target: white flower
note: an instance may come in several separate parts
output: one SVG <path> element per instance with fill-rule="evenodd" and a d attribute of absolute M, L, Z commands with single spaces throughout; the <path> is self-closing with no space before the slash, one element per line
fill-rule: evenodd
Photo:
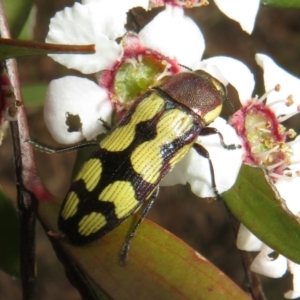
<path fill-rule="evenodd" d="M 281 89 L 277 92 L 269 93 L 267 97 L 266 106 L 271 107 L 280 122 L 299 112 L 296 107 L 300 104 L 300 94 L 299 90 L 300 84 L 300 80 L 287 72 L 274 63 L 274 61 L 266 55 L 261 54 L 257 54 L 256 59 L 258 63 L 264 70 L 264 79 L 266 91 L 272 91 L 279 82 Z M 285 294 L 286 298 L 292 299 L 300 296 L 300 266 L 296 264 L 279 254 L 274 260 L 268 255 L 274 251 L 263 243 L 251 233 L 248 229 L 241 225 L 238 235 L 237 241 L 237 245 L 239 249 L 250 251 L 261 251 L 252 263 L 251 270 L 269 277 L 281 277 L 288 269 L 294 276 L 293 285 L 293 289 Z M 297 197 L 300 179 L 297 175 L 299 169 L 300 139 L 299 135 L 294 141 L 285 143 L 283 148 L 289 159 L 289 164 L 282 160 L 282 168 L 280 165 L 274 166 L 274 170 L 269 173 L 276 178 L 275 185 L 280 195 L 285 201 L 287 207 L 293 214 L 298 215 L 300 211 L 300 203 Z M 277 173 L 276 168 L 279 168 L 280 173 Z M 283 176 L 286 172 L 290 176 Z M 283 113 L 286 117 L 281 117 Z"/>
<path fill-rule="evenodd" d="M 181 8 L 168 6 L 138 33 L 139 42 L 143 46 L 135 45 L 136 39 L 128 39 L 119 45 L 114 40 L 123 30 L 124 21 L 117 20 L 114 25 L 115 18 L 110 19 L 111 7 L 104 1 L 109 7 L 106 13 L 103 2 L 101 16 L 105 15 L 100 23 L 97 16 L 99 9 L 99 1 L 89 1 L 84 5 L 76 4 L 60 13 L 51 20 L 50 31 L 47 40 L 51 38 L 51 42 L 80 44 L 81 43 L 97 43 L 100 38 L 100 46 L 96 46 L 97 51 L 96 55 L 74 55 L 69 58 L 65 55 L 54 59 L 67 66 L 89 73 L 113 68 L 125 58 L 135 64 L 140 58 L 127 58 L 129 52 L 143 47 L 152 51 L 158 55 L 171 59 L 190 68 L 206 67 L 210 66 L 218 73 L 217 77 L 225 83 L 231 82 L 231 78 L 227 78 L 227 73 L 226 69 L 229 62 L 241 72 L 245 77 L 249 77 L 238 61 L 228 58 L 219 57 L 200 64 L 205 45 L 201 31 L 191 19 L 185 16 Z M 45 108 L 45 119 L 50 132 L 56 140 L 62 143 L 72 143 L 77 142 L 84 138 L 88 140 L 95 138 L 103 129 L 100 118 L 108 121 L 112 107 L 108 104 L 111 91 L 81 78 L 68 77 L 63 79 L 59 79 L 51 83 L 48 90 Z M 221 145 L 219 135 L 200 137 L 197 142 L 207 146 L 211 156 L 215 171 L 216 182 L 218 191 L 222 192 L 230 188 L 234 183 L 242 161 L 243 151 L 239 149 L 233 150 L 226 150 Z M 192 149 L 185 159 L 173 171 L 173 175 L 165 180 L 165 184 L 169 185 L 189 182 L 194 193 L 202 197 L 214 197 L 215 194 L 211 186 L 211 173 L 207 159 L 200 156 Z M 211 125 L 218 128 L 223 133 L 225 144 L 241 144 L 236 134 L 232 128 L 219 118 Z M 70 132 L 69 126 L 66 122 L 69 115 L 79 115 L 81 126 L 79 131 Z M 228 64 L 219 70 L 218 65 L 222 63 Z M 169 61 L 166 65 L 166 71 L 169 67 Z M 101 107 L 106 107 L 103 113 Z M 182 174 L 180 170 L 186 170 Z"/>
<path fill-rule="evenodd" d="M 260 3 L 260 0 L 214 0 L 219 9 L 226 15 L 230 18 L 238 22 L 241 26 L 243 30 L 250 34 L 251 34 L 253 30 L 256 17 Z"/>
<path fill-rule="evenodd" d="M 300 79 L 290 74 L 275 64 L 273 60 L 266 55 L 262 54 L 257 54 L 256 59 L 258 63 L 264 70 L 264 75 L 265 91 L 272 90 L 276 84 L 280 83 L 280 90 L 269 94 L 267 100 L 266 105 L 270 106 L 281 121 L 285 120 L 299 112 L 300 98 Z M 299 179 L 297 172 L 300 166 L 299 157 L 300 159 L 300 136 L 297 136 L 295 140 L 288 143 L 291 149 L 292 156 L 290 157 L 290 161 L 288 173 L 292 175 L 292 179 L 285 177 L 279 177 L 275 184 L 281 195 L 286 201 L 288 207 L 294 214 L 298 214 L 300 211 L 300 204 L 295 197 L 295 193 L 297 195 Z M 293 103 L 289 103 L 290 98 Z M 280 116 L 285 115 L 284 118 Z"/>
<path fill-rule="evenodd" d="M 115 39 L 125 33 L 124 27 L 125 15 L 121 17 L 119 13 L 113 14 L 112 11 L 113 7 L 109 5 L 104 7 L 99 3 L 90 3 L 86 5 L 75 3 L 73 7 L 68 7 L 57 13 L 51 20 L 47 37 L 45 41 L 50 43 L 73 44 L 96 44 L 96 53 L 87 55 L 49 55 L 58 62 L 70 68 L 76 69 L 86 74 L 90 73 L 94 73 L 102 69 L 110 68 L 113 64 L 122 54 L 122 47 L 115 42 Z"/>
<path fill-rule="evenodd" d="M 187 67 L 192 68 L 194 64 L 201 60 L 205 47 L 204 39 L 202 34 L 192 19 L 184 15 L 183 9 L 176 7 L 166 6 L 166 9 L 155 17 L 152 21 L 141 30 L 138 35 L 143 44 L 149 48 L 153 49 L 171 58 L 176 57 L 179 63 Z"/>
<path fill-rule="evenodd" d="M 55 17 L 51 19 L 49 31 L 46 41 L 53 43 L 76 44 L 96 44 L 96 53 L 87 55 L 50 55 L 53 59 L 66 66 L 77 70 L 85 74 L 94 73 L 104 69 L 110 69 L 113 65 L 122 55 L 122 46 L 116 43 L 115 39 L 124 35 L 126 31 L 124 27 L 128 5 L 119 5 L 119 3 L 127 2 L 122 0 L 108 1 L 93 0 L 84 5 L 75 2 L 74 7 L 67 7 L 63 11 L 56 13 Z M 165 10 L 154 18 L 154 20 L 144 27 L 139 33 L 139 37 L 144 46 L 162 53 L 171 58 L 176 57 L 178 61 L 188 67 L 192 64 L 196 63 L 202 56 L 204 49 L 204 40 L 201 32 L 194 22 L 189 18 L 185 16 L 182 8 L 167 6 Z"/>
<path fill-rule="evenodd" d="M 70 68 L 74 68 L 84 73 L 94 73 L 106 69 L 110 69 L 121 60 L 124 50 L 122 45 L 116 43 L 115 39 L 125 33 L 125 22 L 126 12 L 130 7 L 121 0 L 109 1 L 101 1 L 89 1 L 84 5 L 77 3 L 72 7 L 65 8 L 62 12 L 58 12 L 51 21 L 49 33 L 47 37 L 47 42 L 58 43 L 83 44 L 91 43 L 96 45 L 96 53 L 91 55 L 51 55 L 55 60 Z M 109 91 L 98 86 L 99 95 L 97 95 L 96 88 L 90 89 L 86 87 L 87 81 L 77 77 L 76 86 L 69 84 L 64 88 L 65 82 L 71 82 L 70 78 L 56 80 L 55 84 L 49 85 L 44 113 L 47 126 L 55 139 L 61 143 L 74 143 L 83 139 L 92 140 L 104 129 L 101 125 L 100 118 L 108 120 L 108 111 L 99 111 L 100 104 L 96 101 L 109 101 Z M 200 59 L 204 49 L 204 41 L 201 32 L 192 20 L 184 16 L 181 8 L 168 8 L 161 13 L 140 32 L 140 39 L 144 46 L 164 51 L 167 55 L 177 59 L 187 65 L 193 64 Z M 79 115 L 82 126 L 82 132 L 70 132 L 66 122 L 66 115 L 75 113 Z M 155 45 L 155 39 L 161 31 L 164 43 L 159 39 Z M 186 53 L 182 50 L 181 36 L 185 43 Z M 181 31 L 174 34 L 174 27 Z M 140 1 L 130 1 L 136 5 Z M 66 99 L 70 99 L 67 104 L 63 104 Z M 164 17 L 170 26 L 163 22 Z M 54 112 L 59 109 L 56 118 Z M 85 105 L 85 109 L 78 108 Z M 88 130 L 93 122 L 92 129 Z M 60 84 L 59 80 L 64 80 Z M 162 31 L 161 27 L 166 28 Z"/>
<path fill-rule="evenodd" d="M 129 9 L 135 6 L 141 6 L 146 8 L 147 1 L 143 0 L 133 0 L 129 1 L 115 0 L 85 0 L 83 4 L 75 3 L 73 7 L 68 7 L 57 13 L 51 20 L 47 37 L 45 41 L 51 43 L 72 44 L 76 45 L 85 44 L 96 44 L 96 53 L 87 55 L 50 55 L 53 59 L 69 68 L 73 68 L 85 74 L 95 73 L 100 70 L 112 67 L 113 63 L 122 56 L 122 47 L 114 40 L 124 35 L 126 31 L 124 27 L 127 16 L 126 14 Z"/>
<path fill-rule="evenodd" d="M 90 80 L 73 76 L 68 76 L 63 78 L 58 79 L 51 82 L 48 88 L 44 109 L 45 112 L 44 117 L 49 130 L 55 140 L 63 144 L 68 144 L 78 142 L 84 139 L 84 138 L 88 140 L 106 131 L 103 127 L 99 119 L 100 117 L 105 121 L 110 123 L 113 109 L 112 103 L 109 99 L 106 91 Z M 69 132 L 69 126 L 66 124 L 68 119 L 71 115 L 76 116 L 80 115 L 80 129 Z M 74 106 L 74 94 L 79 100 Z M 49 126 L 49 124 L 53 124 L 53 126 Z M 56 130 L 58 126 L 60 130 Z"/>
<path fill-rule="evenodd" d="M 300 104 L 300 93 L 299 84 L 300 80 L 296 77 L 287 72 L 283 69 L 278 66 L 271 58 L 264 54 L 256 54 L 256 60 L 259 65 L 263 68 L 264 72 L 264 82 L 266 91 L 272 90 L 276 84 L 280 83 L 280 90 L 276 93 L 269 93 L 267 100 L 267 104 L 270 105 L 272 104 L 272 108 L 274 109 L 276 114 L 289 114 L 295 112 L 295 106 Z M 294 102 L 294 105 L 290 106 L 283 105 L 282 106 L 283 102 L 277 102 L 278 99 L 285 100 L 292 94 Z"/>
<path fill-rule="evenodd" d="M 243 30 L 250 34 L 252 33 L 257 13 L 259 8 L 260 2 L 259 0 L 214 0 L 219 9 L 226 15 L 231 19 L 232 19 L 239 23 Z M 163 6 L 167 4 L 175 6 L 181 6 L 186 8 L 190 8 L 204 6 L 209 5 L 209 1 L 205 0 L 150 0 L 150 7 L 156 7 Z"/>

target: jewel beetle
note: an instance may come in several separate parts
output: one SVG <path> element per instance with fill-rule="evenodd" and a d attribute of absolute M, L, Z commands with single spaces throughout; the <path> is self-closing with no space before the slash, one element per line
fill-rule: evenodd
<path fill-rule="evenodd" d="M 201 155 L 206 157 L 210 165 L 212 187 L 218 197 L 214 176 L 213 168 L 208 152 L 200 145 L 195 142 L 199 135 L 219 134 L 222 145 L 226 148 L 235 149 L 234 145 L 225 145 L 221 134 L 214 128 L 207 127 L 220 114 L 223 103 L 227 98 L 226 90 L 223 84 L 206 72 L 198 70 L 193 72 L 183 72 L 167 77 L 158 85 L 136 99 L 130 108 L 115 127 L 108 132 L 104 139 L 100 141 L 75 178 L 62 204 L 58 220 L 58 227 L 61 233 L 73 244 L 78 245 L 90 242 L 104 235 L 116 227 L 132 214 L 146 201 L 155 196 L 161 179 L 183 158 L 192 147 Z M 127 256 L 126 251 L 129 247 L 129 239 L 123 251 L 123 257 Z"/>

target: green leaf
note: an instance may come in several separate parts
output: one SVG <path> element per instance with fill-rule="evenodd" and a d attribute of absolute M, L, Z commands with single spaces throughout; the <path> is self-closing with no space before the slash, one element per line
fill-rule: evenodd
<path fill-rule="evenodd" d="M 0 38 L 0 61 L 12 58 L 27 56 L 34 55 L 59 54 L 91 54 L 95 52 L 94 45 L 67 45 L 53 44 L 43 43 L 28 41 L 22 41 L 10 39 L 4 39 Z"/>
<path fill-rule="evenodd" d="M 300 264 L 300 224 L 295 216 L 285 208 L 284 200 L 279 197 L 278 193 L 273 184 L 269 181 L 268 176 L 264 170 L 258 167 L 243 165 L 238 178 L 233 188 L 221 195 L 229 208 L 239 221 L 243 223 L 251 232 L 270 247 L 296 263 Z"/>
<path fill-rule="evenodd" d="M 261 0 L 261 4 L 264 5 L 279 7 L 286 8 L 300 8 L 300 0 Z"/>
<path fill-rule="evenodd" d="M 120 265 L 119 254 L 125 239 L 136 220 L 136 216 L 130 216 L 126 222 L 95 242 L 82 246 L 73 246 L 65 241 L 60 241 L 63 248 L 96 285 L 100 289 L 111 299 L 167 299 L 241 299 L 249 299 L 247 295 L 219 270 L 198 253 L 179 239 L 149 220 L 145 220 L 138 230 L 137 234 L 133 239 L 129 253 L 129 258 L 126 265 Z M 57 232 L 56 222 L 60 204 L 56 202 L 48 203 L 40 204 L 39 215 L 50 230 Z"/>
<path fill-rule="evenodd" d="M 20 266 L 19 257 L 20 256 L 19 249 L 19 225 L 17 213 L 10 200 L 6 197 L 4 193 L 0 189 L 0 268 L 7 273 L 12 276 L 19 277 L 19 270 Z"/>
<path fill-rule="evenodd" d="M 12 37 L 16 38 L 18 37 L 28 18 L 33 4 L 33 0 L 4 0 L 3 2 L 9 25 L 10 25 L 10 29 L 11 31 Z"/>

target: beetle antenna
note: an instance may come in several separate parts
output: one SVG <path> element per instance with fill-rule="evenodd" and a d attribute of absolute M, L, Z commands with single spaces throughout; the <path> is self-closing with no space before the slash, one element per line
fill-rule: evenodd
<path fill-rule="evenodd" d="M 234 106 L 230 99 L 227 97 L 226 96 L 226 101 L 229 105 L 232 111 L 234 111 Z"/>
<path fill-rule="evenodd" d="M 184 65 L 180 64 L 178 65 L 185 69 L 192 72 L 193 70 L 190 68 Z"/>

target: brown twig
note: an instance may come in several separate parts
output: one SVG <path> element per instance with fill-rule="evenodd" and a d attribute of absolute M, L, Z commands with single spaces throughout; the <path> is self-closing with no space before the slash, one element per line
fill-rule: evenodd
<path fill-rule="evenodd" d="M 249 252 L 244 251 L 240 250 L 240 253 L 242 261 L 246 279 L 246 288 L 253 300 L 264 300 L 266 299 L 263 292 L 260 280 L 257 274 L 253 272 L 251 272 L 250 267 L 250 266 L 252 262 L 252 258 Z M 224 202 L 224 205 L 226 209 L 229 221 L 234 234 L 236 240 L 240 223 L 239 223 L 228 208 L 226 204 Z"/>
<path fill-rule="evenodd" d="M 16 113 L 17 120 L 10 123 L 14 153 L 17 195 L 17 203 L 20 222 L 20 270 L 23 292 L 23 300 L 32 300 L 36 298 L 35 269 L 35 233 L 36 211 L 38 204 L 36 196 L 49 196 L 49 192 L 42 185 L 37 173 L 30 144 L 24 142 L 29 139 L 29 134 L 26 116 L 21 94 L 18 72 L 16 62 L 13 58 L 3 63 L 3 67 L 7 74 L 11 84 L 13 95 L 15 99 L 17 114 Z M 2 1 L 0 1 L 0 33 L 2 38 L 10 38 L 10 33 L 6 18 Z"/>

